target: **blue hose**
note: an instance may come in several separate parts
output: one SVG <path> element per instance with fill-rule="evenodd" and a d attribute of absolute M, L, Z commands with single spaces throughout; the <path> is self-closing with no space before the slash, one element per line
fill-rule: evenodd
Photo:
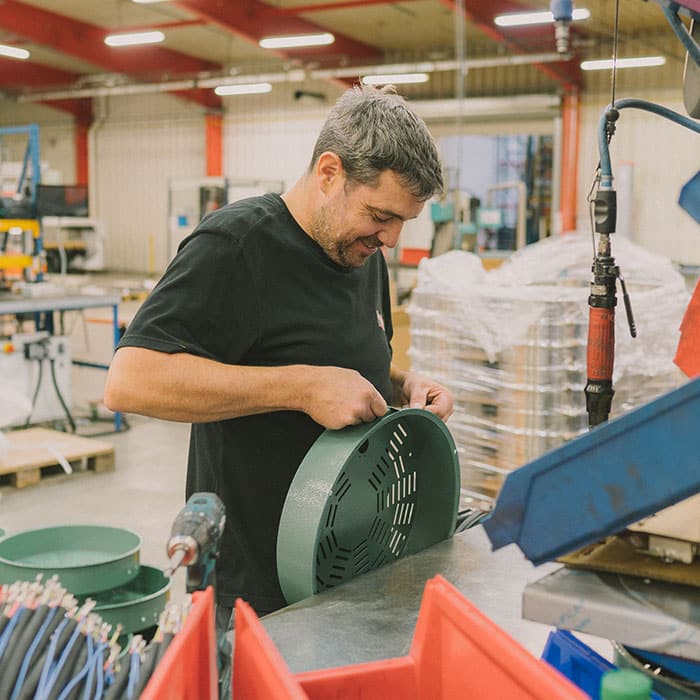
<path fill-rule="evenodd" d="M 658 104 L 637 98 L 624 98 L 605 108 L 599 120 L 598 135 L 598 142 L 600 158 L 601 186 L 609 189 L 612 185 L 612 172 L 606 127 L 607 123 L 606 113 L 613 108 L 619 110 L 627 108 L 636 108 L 651 112 L 668 119 L 695 132 L 700 134 L 700 122 L 694 120 Z"/>

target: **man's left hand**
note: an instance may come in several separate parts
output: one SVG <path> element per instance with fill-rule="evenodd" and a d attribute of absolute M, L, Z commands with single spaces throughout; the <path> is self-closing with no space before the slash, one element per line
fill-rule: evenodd
<path fill-rule="evenodd" d="M 415 372 L 402 373 L 400 385 L 395 382 L 395 399 L 400 405 L 415 408 L 421 408 L 433 413 L 445 422 L 453 413 L 453 396 L 447 388 Z"/>

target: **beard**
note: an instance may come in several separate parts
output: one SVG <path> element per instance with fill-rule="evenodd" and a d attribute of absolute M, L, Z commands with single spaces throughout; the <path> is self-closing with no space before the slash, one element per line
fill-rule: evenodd
<path fill-rule="evenodd" d="M 376 236 L 369 236 L 365 237 L 354 235 L 351 230 L 343 233 L 339 223 L 343 220 L 337 201 L 330 201 L 324 205 L 312 215 L 310 226 L 310 234 L 332 261 L 344 268 L 357 268 L 363 266 L 371 255 L 357 250 L 356 242 L 360 239 L 367 247 L 378 248 L 383 244 Z"/>

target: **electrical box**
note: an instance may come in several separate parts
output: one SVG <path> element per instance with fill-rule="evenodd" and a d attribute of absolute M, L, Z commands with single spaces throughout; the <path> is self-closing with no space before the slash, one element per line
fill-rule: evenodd
<path fill-rule="evenodd" d="M 24 397 L 32 406 L 31 414 L 18 419 L 7 427 L 23 426 L 27 421 L 34 423 L 66 419 L 66 410 L 70 411 L 72 405 L 71 392 L 71 356 L 69 339 L 64 336 L 51 336 L 46 333 L 35 333 L 31 334 L 16 334 L 8 340 L 0 341 L 0 396 L 9 398 L 14 397 Z"/>

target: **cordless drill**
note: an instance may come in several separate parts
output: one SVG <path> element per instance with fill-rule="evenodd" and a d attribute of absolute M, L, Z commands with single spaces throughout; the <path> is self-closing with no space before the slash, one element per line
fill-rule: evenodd
<path fill-rule="evenodd" d="M 164 575 L 171 576 L 179 566 L 187 566 L 186 592 L 190 593 L 196 590 L 202 590 L 210 585 L 215 586 L 215 566 L 218 555 L 220 538 L 225 524 L 225 507 L 217 495 L 209 492 L 200 492 L 192 495 L 174 521 L 166 550 L 170 561 Z"/>

